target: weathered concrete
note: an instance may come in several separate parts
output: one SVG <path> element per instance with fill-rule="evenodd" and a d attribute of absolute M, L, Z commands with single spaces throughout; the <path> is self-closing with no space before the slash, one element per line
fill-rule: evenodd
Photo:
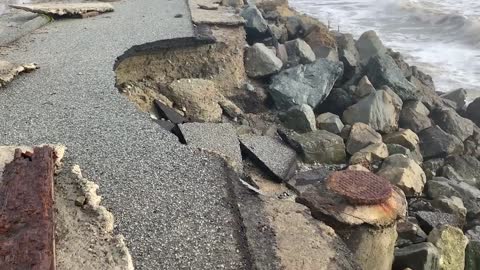
<path fill-rule="evenodd" d="M 102 3 L 98 2 L 96 3 L 46 3 L 30 4 L 10 5 L 10 7 L 27 11 L 35 13 L 43 14 L 53 16 L 76 16 L 90 13 L 91 12 L 105 13 L 106 12 L 112 12 L 114 9 L 112 5 L 108 3 Z"/>

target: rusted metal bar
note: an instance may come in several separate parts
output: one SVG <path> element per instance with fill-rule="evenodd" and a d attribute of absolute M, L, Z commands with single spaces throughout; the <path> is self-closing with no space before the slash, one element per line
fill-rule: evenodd
<path fill-rule="evenodd" d="M 5 166 L 2 183 L 0 183 L 0 270 L 55 270 L 54 230 L 53 209 L 53 195 L 54 151 L 47 146 L 39 148 L 35 148 L 33 153 L 23 153 L 18 148 L 15 152 L 14 160 Z"/>

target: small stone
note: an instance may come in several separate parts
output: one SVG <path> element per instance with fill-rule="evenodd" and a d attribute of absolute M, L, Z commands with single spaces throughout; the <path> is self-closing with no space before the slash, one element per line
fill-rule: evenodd
<path fill-rule="evenodd" d="M 81 207 L 85 205 L 86 201 L 86 197 L 84 196 L 78 196 L 75 200 L 75 205 L 79 207 Z"/>
<path fill-rule="evenodd" d="M 252 46 L 246 49 L 245 58 L 245 66 L 246 72 L 249 77 L 255 78 L 267 76 L 276 73 L 281 70 L 283 64 L 281 60 L 268 48 L 264 44 L 260 43 L 257 43 Z"/>
<path fill-rule="evenodd" d="M 305 104 L 294 106 L 293 105 L 286 113 L 278 115 L 280 119 L 286 128 L 292 129 L 298 132 L 303 133 L 312 131 L 316 130 L 315 115 L 312 108 Z"/>
<path fill-rule="evenodd" d="M 339 116 L 331 113 L 324 113 L 319 115 L 316 119 L 316 123 L 319 129 L 325 130 L 335 134 L 340 134 L 344 126 Z"/>
<path fill-rule="evenodd" d="M 440 270 L 447 270 L 464 269 L 465 263 L 465 250 L 468 244 L 468 240 L 460 229 L 449 225 L 445 225 L 438 228 L 436 228 L 430 233 L 428 237 L 428 241 L 434 244 L 438 248 L 440 255 Z"/>

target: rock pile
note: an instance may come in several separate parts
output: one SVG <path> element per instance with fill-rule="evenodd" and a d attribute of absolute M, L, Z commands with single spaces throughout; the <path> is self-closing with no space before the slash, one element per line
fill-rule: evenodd
<path fill-rule="evenodd" d="M 354 263 L 365 269 L 447 269 L 477 269 L 480 258 L 478 233 L 480 222 L 480 117 L 480 98 L 466 106 L 464 91 L 458 90 L 441 96 L 437 94 L 431 77 L 405 62 L 400 54 L 387 49 L 374 31 L 365 32 L 357 41 L 349 34 L 329 31 L 324 25 L 308 17 L 267 0 L 242 7 L 240 13 L 245 20 L 246 41 L 244 64 L 247 77 L 246 88 L 237 90 L 258 107 L 252 110 L 244 103 L 235 105 L 235 99 L 229 100 L 222 96 L 213 82 L 206 79 L 181 78 L 158 91 L 172 102 L 173 109 L 163 103 L 160 115 L 181 138 L 189 144 L 218 152 L 239 162 L 238 145 L 240 145 L 244 161 L 249 160 L 266 173 L 266 178 L 285 184 L 293 191 L 274 195 L 278 198 L 292 197 L 309 208 L 314 218 L 328 224 L 352 250 Z M 251 175 L 249 167 L 236 165 L 237 171 L 264 195 L 270 192 Z M 380 190 L 387 190 L 385 197 L 372 201 L 365 200 Z M 208 125 L 191 125 L 184 122 L 213 122 Z M 356 202 L 345 189 L 364 199 Z M 338 187 L 331 187 L 332 177 L 338 180 Z M 229 123 L 228 127 L 221 127 L 219 122 Z M 202 139 L 198 134 L 208 136 L 209 140 Z M 236 135 L 231 132 L 233 126 L 238 131 Z M 258 96 L 266 97 L 259 102 Z"/>

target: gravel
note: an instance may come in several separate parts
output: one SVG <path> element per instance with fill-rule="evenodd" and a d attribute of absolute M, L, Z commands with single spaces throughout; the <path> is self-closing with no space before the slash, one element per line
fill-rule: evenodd
<path fill-rule="evenodd" d="M 58 143 L 67 145 L 66 163 L 80 165 L 86 177 L 99 183 L 107 207 L 115 214 L 118 231 L 125 235 L 137 269 L 244 269 L 246 264 L 245 253 L 238 234 L 240 230 L 237 214 L 232 210 L 230 186 L 223 161 L 206 153 L 181 145 L 175 136 L 171 135 L 149 119 L 148 115 L 139 111 L 114 87 L 115 77 L 113 70 L 115 59 L 133 46 L 163 39 L 186 37 L 194 35 L 185 1 L 151 0 L 136 0 L 114 3 L 115 12 L 83 20 L 58 20 L 22 39 L 12 48 L 3 50 L 6 60 L 17 62 L 34 62 L 41 66 L 39 70 L 23 75 L 0 91 L 0 144 L 25 144 Z M 183 18 L 174 18 L 175 14 L 183 14 Z"/>

